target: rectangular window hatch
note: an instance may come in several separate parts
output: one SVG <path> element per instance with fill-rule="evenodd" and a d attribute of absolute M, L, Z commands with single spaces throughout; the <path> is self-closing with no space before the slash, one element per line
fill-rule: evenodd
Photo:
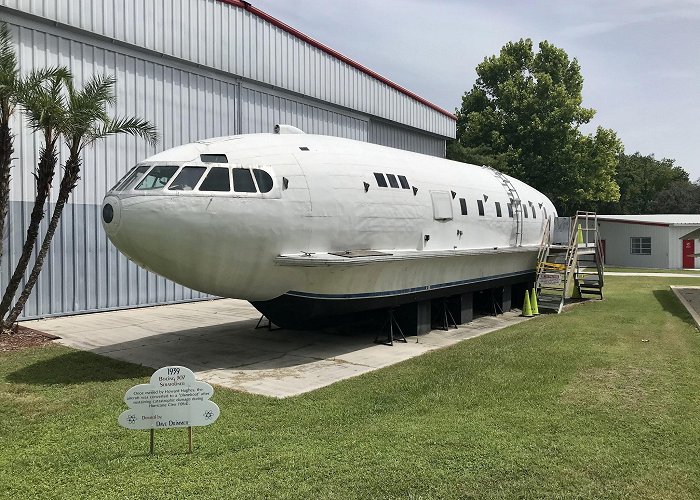
<path fill-rule="evenodd" d="M 362 257 L 381 256 L 390 256 L 393 254 L 374 250 L 346 250 L 348 251 L 334 252 L 329 252 L 329 254 L 341 257 L 354 258 Z"/>

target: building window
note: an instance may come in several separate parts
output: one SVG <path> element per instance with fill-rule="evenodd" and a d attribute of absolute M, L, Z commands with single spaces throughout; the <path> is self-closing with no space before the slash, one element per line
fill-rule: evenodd
<path fill-rule="evenodd" d="M 631 253 L 633 255 L 651 255 L 651 237 L 630 237 Z"/>
<path fill-rule="evenodd" d="M 375 178 L 377 183 L 379 187 L 388 187 L 386 180 L 383 174 L 381 173 L 374 173 Z"/>
<path fill-rule="evenodd" d="M 479 216 L 485 216 L 484 207 L 483 201 L 479 199 L 478 201 L 477 199 L 478 210 Z"/>
<path fill-rule="evenodd" d="M 496 213 L 497 217 L 502 217 L 502 214 L 500 202 L 495 202 Z"/>
<path fill-rule="evenodd" d="M 464 198 L 459 198 L 460 202 L 461 214 L 464 215 L 468 215 L 466 199 Z"/>

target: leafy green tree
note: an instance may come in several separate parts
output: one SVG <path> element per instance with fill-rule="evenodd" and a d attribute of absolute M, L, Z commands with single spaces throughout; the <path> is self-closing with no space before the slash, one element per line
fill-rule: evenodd
<path fill-rule="evenodd" d="M 690 184 L 688 173 L 681 167 L 674 165 L 674 159 L 664 159 L 658 160 L 652 155 L 643 155 L 638 152 L 631 155 L 623 154 L 619 156 L 619 163 L 615 179 L 620 188 L 620 198 L 618 202 L 602 204 L 598 210 L 603 213 L 624 214 L 645 214 L 656 213 L 655 198 L 673 184 L 675 189 L 680 189 L 683 184 Z"/>
<path fill-rule="evenodd" d="M 154 126 L 144 119 L 133 117 L 110 117 L 106 109 L 115 103 L 114 86 L 116 82 L 115 78 L 110 76 L 95 76 L 86 83 L 82 89 L 77 89 L 68 80 L 66 104 L 60 129 L 68 150 L 68 157 L 63 167 L 63 172 L 56 204 L 34 265 L 21 294 L 5 321 L 6 326 L 14 324 L 23 309 L 40 273 L 51 243 L 69 197 L 78 183 L 82 164 L 82 154 L 85 148 L 110 135 L 128 134 L 142 138 L 154 146 L 157 142 L 157 134 Z"/>
<path fill-rule="evenodd" d="M 570 60 L 565 51 L 545 41 L 539 43 L 539 51 L 535 53 L 530 38 L 506 44 L 501 50 L 499 55 L 486 58 L 476 69 L 478 77 L 472 89 L 463 96 L 461 108 L 457 112 L 457 140 L 467 153 L 475 152 L 486 158 L 492 158 L 501 163 L 503 171 L 532 185 L 552 198 L 560 211 L 565 214 L 597 202 L 618 200 L 619 191 L 614 179 L 618 156 L 622 151 L 622 145 L 613 130 L 599 128 L 594 135 L 583 135 L 578 128 L 592 119 L 595 110 L 582 107 L 583 79 L 577 59 Z"/>
<path fill-rule="evenodd" d="M 676 181 L 672 183 L 665 189 L 657 194 L 652 201 L 650 209 L 652 213 L 696 214 L 700 213 L 700 180 L 695 183 L 691 183 L 686 181 Z"/>

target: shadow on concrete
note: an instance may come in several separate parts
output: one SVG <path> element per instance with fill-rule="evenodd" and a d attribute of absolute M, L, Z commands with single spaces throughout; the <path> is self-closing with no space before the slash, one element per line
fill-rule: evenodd
<path fill-rule="evenodd" d="M 100 382 L 151 375 L 154 368 L 171 365 L 183 365 L 195 371 L 227 369 L 246 370 L 263 370 L 289 368 L 339 356 L 372 346 L 379 326 L 365 321 L 317 331 L 305 331 L 277 329 L 271 331 L 266 328 L 255 329 L 258 320 L 242 320 L 223 324 L 142 336 L 134 340 L 119 342 L 115 334 L 114 342 L 102 333 L 98 347 L 73 346 L 89 350 L 72 352 L 30 365 L 9 375 L 8 379 L 13 382 L 35 384 L 76 384 L 90 382 Z M 85 333 L 80 340 L 90 339 L 90 333 Z M 69 340 L 66 345 L 72 346 Z"/>
<path fill-rule="evenodd" d="M 7 380 L 14 383 L 49 385 L 66 385 L 96 382 L 104 382 L 148 376 L 152 374 L 152 369 L 125 362 L 95 355 L 89 352 L 75 351 L 40 361 L 11 373 L 7 375 Z"/>
<path fill-rule="evenodd" d="M 694 327 L 696 327 L 694 320 L 683 304 L 678 299 L 670 289 L 666 290 L 653 290 L 653 295 L 665 311 L 666 311 L 681 319 L 688 324 Z"/>

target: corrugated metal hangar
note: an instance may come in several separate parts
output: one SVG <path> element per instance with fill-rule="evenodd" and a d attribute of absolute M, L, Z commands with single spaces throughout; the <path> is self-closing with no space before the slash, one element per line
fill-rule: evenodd
<path fill-rule="evenodd" d="M 26 307 L 23 318 L 130 307 L 196 299 L 203 295 L 146 272 L 127 261 L 106 239 L 100 224 L 99 209 L 104 194 L 134 164 L 158 151 L 201 139 L 242 133 L 271 132 L 275 123 L 287 123 L 310 133 L 325 134 L 370 142 L 443 157 L 446 139 L 455 137 L 455 116 L 240 0 L 107 0 L 0 0 L 0 17 L 11 26 L 22 70 L 59 64 L 68 66 L 79 82 L 96 73 L 115 74 L 118 80 L 116 113 L 142 116 L 156 125 L 162 137 L 156 149 L 130 137 L 111 138 L 85 153 L 82 179 L 63 218 L 40 279 Z M 17 118 L 12 126 L 16 134 L 10 216 L 1 277 L 4 284 L 20 251 L 34 196 L 33 173 L 40 145 Z"/>

